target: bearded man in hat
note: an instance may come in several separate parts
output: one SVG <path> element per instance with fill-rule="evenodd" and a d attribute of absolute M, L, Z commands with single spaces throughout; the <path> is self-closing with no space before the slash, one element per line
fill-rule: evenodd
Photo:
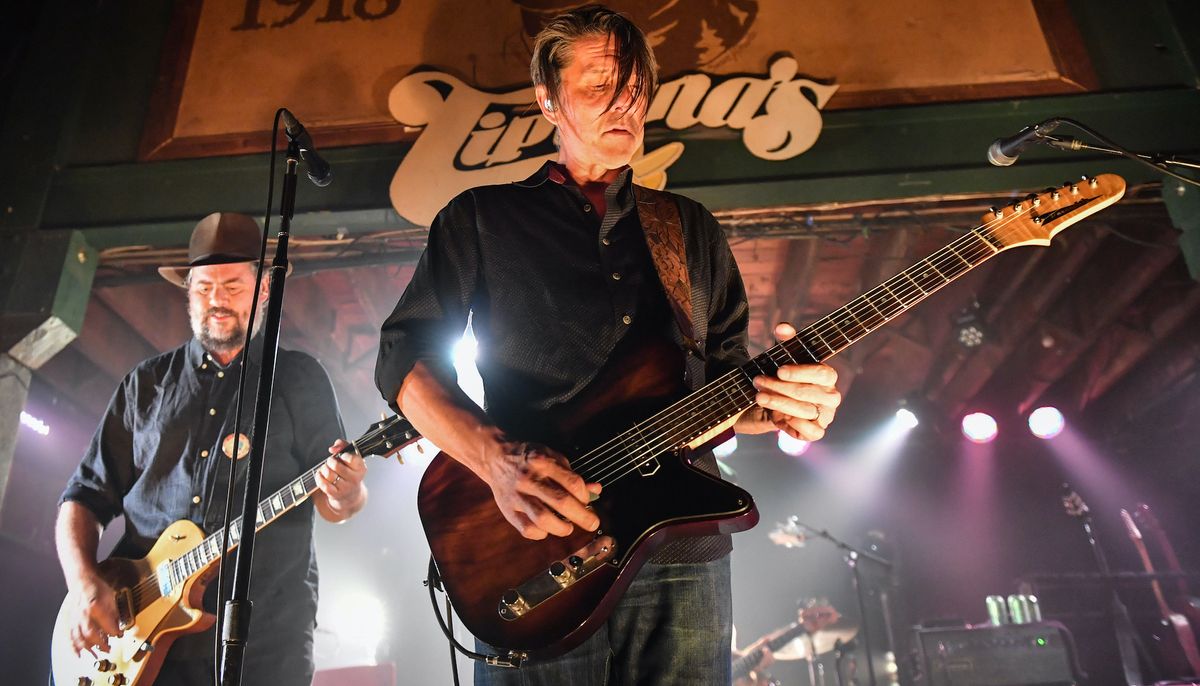
<path fill-rule="evenodd" d="M 647 240 L 651 226 L 643 226 L 629 163 L 641 147 L 648 106 L 658 77 L 647 37 L 627 17 L 593 4 L 567 12 L 550 21 L 534 40 L 531 72 L 538 108 L 557 130 L 558 158 L 521 182 L 467 190 L 438 214 L 411 282 L 382 329 L 376 380 L 384 399 L 401 409 L 418 430 L 486 484 L 504 520 L 526 538 L 565 537 L 580 529 L 595 533 L 601 522 L 588 503 L 603 487 L 586 481 L 552 445 L 570 445 L 556 430 L 556 419 L 578 399 L 601 399 L 624 370 L 619 360 L 663 341 L 687 370 L 684 380 L 691 391 L 747 362 L 748 305 L 745 290 L 725 236 L 709 211 L 690 199 L 666 193 L 666 200 L 677 206 L 690 289 L 672 288 L 668 297 Z M 658 550 L 636 576 L 604 626 L 563 657 L 508 670 L 476 663 L 476 684 L 728 684 L 730 677 L 731 603 L 728 535 L 677 539 Z M 821 364 L 787 364 L 754 379 L 756 404 L 738 417 L 735 430 L 749 434 L 780 430 L 806 440 L 821 439 L 840 401 L 834 369 Z M 469 317 L 479 346 L 477 363 L 487 400 L 484 413 L 458 388 L 447 353 Z M 697 456 L 695 464 L 716 475 L 712 453 Z M 689 312 L 691 335 L 683 334 L 678 312 Z M 690 294 L 690 308 L 674 307 L 680 290 Z M 782 339 L 796 334 L 786 323 L 774 331 Z"/>
<path fill-rule="evenodd" d="M 193 338 L 177 348 L 142 362 L 127 374 L 114 394 L 87 451 L 62 495 L 56 527 L 57 549 L 68 587 L 68 603 L 78 620 L 70 635 L 77 653 L 101 645 L 121 633 L 113 591 L 97 573 L 97 547 L 101 529 L 122 514 L 125 528 L 112 556 L 143 558 L 169 524 L 187 518 L 209 534 L 223 527 L 225 485 L 231 468 L 237 468 L 238 482 L 243 482 L 253 417 L 244 415 L 240 428 L 233 425 L 242 349 L 250 339 L 245 408 L 252 408 L 260 369 L 262 335 L 246 335 L 259 255 L 260 228 L 252 218 L 240 214 L 215 213 L 201 220 L 191 236 L 188 266 L 159 268 L 161 276 L 185 290 Z M 316 473 L 317 492 L 263 531 L 256 540 L 250 599 L 255 601 L 252 638 L 244 661 L 243 682 L 248 685 L 310 684 L 313 670 L 312 643 L 317 603 L 317 569 L 313 539 L 313 511 L 332 523 L 343 521 L 360 511 L 367 499 L 362 456 L 332 457 L 347 446 L 333 389 L 322 366 L 308 354 L 279 348 L 261 492 L 272 493 L 314 465 L 326 451 L 331 455 Z M 170 648 L 155 684 L 213 684 L 213 630 L 180 637 Z M 215 582 L 204 596 L 207 611 L 216 611 Z M 268 295 L 265 276 L 260 295 L 259 313 Z"/>

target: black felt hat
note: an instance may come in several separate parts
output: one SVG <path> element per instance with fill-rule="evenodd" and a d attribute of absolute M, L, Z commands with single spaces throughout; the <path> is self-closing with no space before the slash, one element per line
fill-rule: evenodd
<path fill-rule="evenodd" d="M 217 212 L 207 216 L 198 223 L 192 233 L 189 245 L 187 266 L 159 266 L 158 271 L 163 278 L 177 286 L 184 287 L 187 273 L 193 267 L 205 265 L 250 262 L 258 260 L 260 253 L 261 230 L 255 219 L 239 213 Z"/>

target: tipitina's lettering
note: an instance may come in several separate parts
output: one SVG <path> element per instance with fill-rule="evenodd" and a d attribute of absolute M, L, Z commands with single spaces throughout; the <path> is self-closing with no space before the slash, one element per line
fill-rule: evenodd
<path fill-rule="evenodd" d="M 556 154 L 552 141 L 553 128 L 533 105 L 533 87 L 495 94 L 472 88 L 449 74 L 428 71 L 409 74 L 394 86 L 387 99 L 390 113 L 401 124 L 424 129 L 398 167 L 389 192 L 397 212 L 414 223 L 427 226 L 440 208 L 461 191 L 475 186 L 507 182 L 527 176 Z M 699 124 L 711 128 L 725 127 L 742 131 L 743 144 L 750 153 L 765 160 L 787 160 L 808 150 L 818 138 L 822 123 L 820 112 L 838 87 L 796 77 L 798 66 L 792 57 L 780 57 L 770 64 L 766 77 L 735 76 L 716 81 L 707 74 L 689 74 L 660 85 L 650 105 L 646 124 L 662 123 L 667 129 L 680 130 Z M 639 179 L 660 186 L 666 183 L 665 169 L 682 153 L 682 144 L 673 144 L 668 151 L 654 150 L 653 164 L 633 164 L 636 174 L 642 173 L 640 166 L 651 166 L 653 174 Z"/>

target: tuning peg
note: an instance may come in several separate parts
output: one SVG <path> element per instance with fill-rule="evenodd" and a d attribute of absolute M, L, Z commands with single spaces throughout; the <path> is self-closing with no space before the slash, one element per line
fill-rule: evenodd
<path fill-rule="evenodd" d="M 1095 189 L 1098 187 L 1098 181 L 1096 177 L 1092 177 L 1087 179 L 1090 188 Z"/>
<path fill-rule="evenodd" d="M 990 212 L 998 218 L 1003 217 L 1003 209 L 998 208 L 993 206 L 989 208 L 989 212 Z"/>

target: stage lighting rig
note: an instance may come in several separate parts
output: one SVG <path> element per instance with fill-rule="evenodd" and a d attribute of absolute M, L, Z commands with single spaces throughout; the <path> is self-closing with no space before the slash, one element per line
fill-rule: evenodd
<path fill-rule="evenodd" d="M 980 306 L 977 300 L 973 300 L 971 304 L 959 311 L 953 318 L 954 334 L 956 339 L 964 348 L 975 349 L 984 343 L 987 337 Z"/>

